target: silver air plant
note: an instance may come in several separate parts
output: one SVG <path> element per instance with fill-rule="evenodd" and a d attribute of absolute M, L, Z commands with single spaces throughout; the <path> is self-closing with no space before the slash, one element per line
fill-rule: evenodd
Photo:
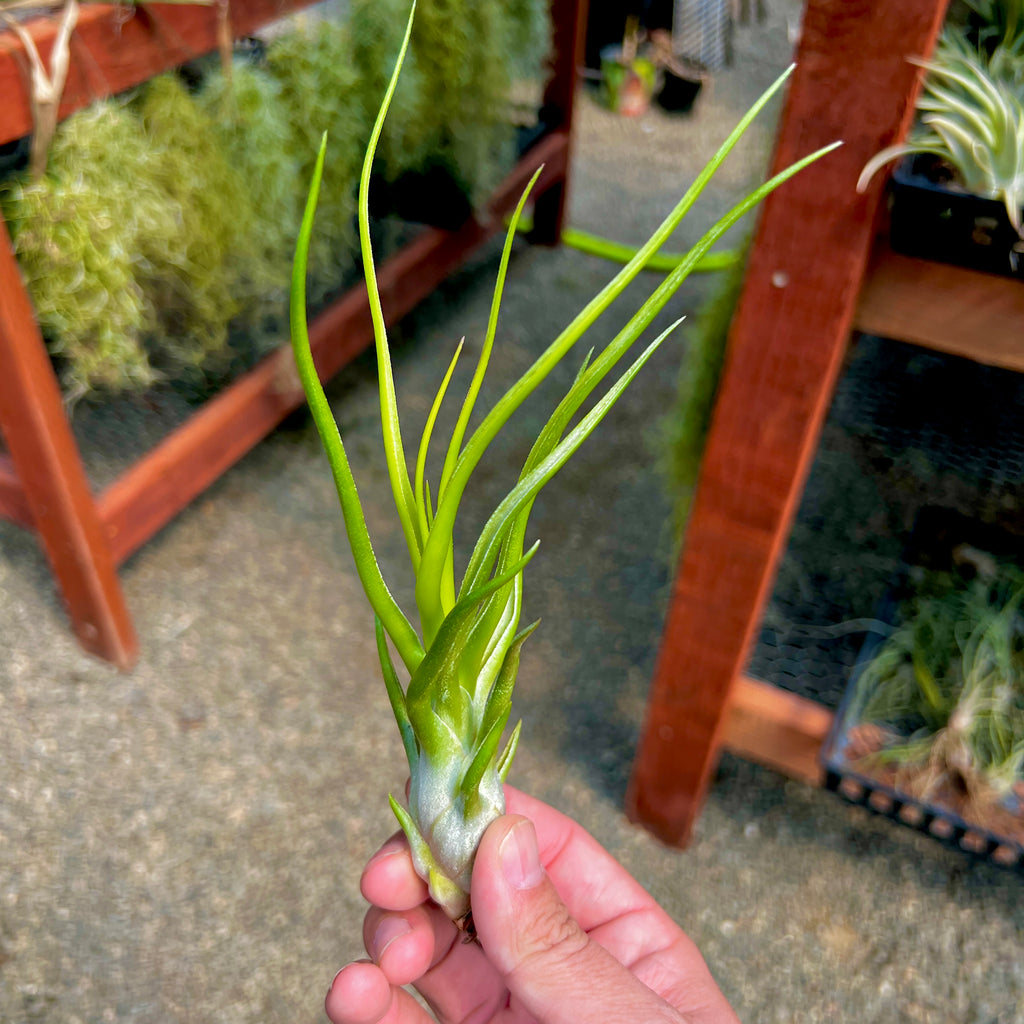
<path fill-rule="evenodd" d="M 883 149 L 865 165 L 856 187 L 863 192 L 874 174 L 886 163 L 909 154 L 932 154 L 953 169 L 964 189 L 981 196 L 1002 200 L 1013 228 L 1023 236 L 1022 211 L 1024 204 L 1024 78 L 1020 71 L 1024 60 L 1000 47 L 989 57 L 977 51 L 959 34 L 948 30 L 940 41 L 932 60 L 912 60 L 928 72 L 917 105 L 919 120 L 906 141 Z"/>
<path fill-rule="evenodd" d="M 385 684 L 411 772 L 407 807 L 391 796 L 391 806 L 408 839 L 416 869 L 428 884 L 431 896 L 459 926 L 472 931 L 469 892 L 474 855 L 483 832 L 505 809 L 503 786 L 519 740 L 519 724 L 503 744 L 522 645 L 537 623 L 520 628 L 524 570 L 538 546 L 526 547 L 528 517 L 537 494 L 588 437 L 676 324 L 659 334 L 586 412 L 576 419 L 582 406 L 650 324 L 692 269 L 724 233 L 769 192 L 827 150 L 805 158 L 754 191 L 707 232 L 600 354 L 587 353 L 570 387 L 535 440 L 517 481 L 486 522 L 456 587 L 453 532 L 460 501 L 485 450 L 512 415 L 667 240 L 749 124 L 787 78 L 785 73 L 746 115 L 668 217 L 636 255 L 576 317 L 466 436 L 497 333 L 501 295 L 518 222 L 540 171 L 536 173 L 512 216 L 502 254 L 487 329 L 473 376 L 449 441 L 439 479 L 432 489 L 424 470 L 432 431 L 463 345 L 457 348 L 428 414 L 411 476 L 403 445 L 392 370 L 370 243 L 367 197 L 373 156 L 409 41 L 415 4 L 396 65 L 369 141 L 359 187 L 359 226 L 363 263 L 375 336 L 385 457 L 398 515 L 412 562 L 420 635 L 395 601 L 379 569 L 345 449 L 313 364 L 306 325 L 306 263 L 327 143 L 325 136 L 315 168 L 296 251 L 292 283 L 291 329 L 297 367 L 333 472 L 356 568 L 376 620 L 376 641 Z M 388 644 L 395 649 L 409 679 L 403 689 Z"/>

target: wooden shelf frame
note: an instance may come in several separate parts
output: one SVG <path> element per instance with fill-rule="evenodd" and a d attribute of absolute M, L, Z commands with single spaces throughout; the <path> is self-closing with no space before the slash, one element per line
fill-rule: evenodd
<path fill-rule="evenodd" d="M 670 845 L 688 843 L 721 750 L 726 747 L 800 778 L 818 781 L 817 755 L 832 715 L 825 709 L 742 675 L 803 488 L 846 349 L 873 247 L 883 185 L 880 177 L 863 196 L 854 189 L 860 171 L 872 154 L 904 137 L 912 119 L 921 74 L 906 56 L 930 53 L 944 20 L 946 0 L 807 0 L 795 72 L 791 80 L 773 158 L 773 173 L 819 147 L 841 138 L 845 144 L 772 194 L 762 208 L 742 294 L 730 330 L 726 361 L 671 600 L 627 800 L 627 812 Z M 880 323 L 905 301 L 898 296 L 881 297 L 881 276 L 861 300 L 859 318 Z"/>
<path fill-rule="evenodd" d="M 15 260 L 5 226 L 0 219 L 0 427 L 7 449 L 0 453 L 0 516 L 34 530 L 42 543 L 78 639 L 84 648 L 126 670 L 137 660 L 138 642 L 116 568 L 305 400 L 286 344 L 223 390 L 97 497 L 92 492 L 64 409 L 60 390 Z M 564 220 L 571 155 L 577 67 L 582 53 L 586 0 L 551 0 L 555 50 L 544 105 L 553 130 L 519 162 L 482 210 L 457 231 L 425 230 L 378 269 L 384 317 L 390 324 L 404 316 L 500 228 L 536 168 L 545 167 L 534 189 L 534 240 L 548 245 L 558 241 Z M 62 118 L 94 100 L 133 87 L 158 73 L 216 48 L 216 14 L 211 8 L 153 4 L 140 9 L 125 23 L 114 4 L 85 7 L 71 46 L 72 63 L 61 111 Z M 344 294 L 310 325 L 311 342 L 318 371 L 325 381 L 373 342 L 364 286 Z M 9 31 L 0 35 L 0 144 L 20 137 L 32 130 L 21 46 Z M 232 28 L 239 37 L 313 0 L 234 0 Z M 26 23 L 46 61 L 55 31 L 55 21 L 47 19 Z"/>
<path fill-rule="evenodd" d="M 884 236 L 877 236 L 854 316 L 854 329 L 866 334 L 898 339 L 988 365 L 1024 373 L 1024 284 L 1019 280 L 892 253 Z"/>

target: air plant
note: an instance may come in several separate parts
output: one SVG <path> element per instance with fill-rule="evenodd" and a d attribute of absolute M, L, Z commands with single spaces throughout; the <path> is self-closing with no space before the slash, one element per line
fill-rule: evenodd
<path fill-rule="evenodd" d="M 976 26 L 978 39 L 981 44 L 991 48 L 1017 48 L 1024 40 L 1024 0 L 964 0 L 972 13 L 971 21 Z"/>
<path fill-rule="evenodd" d="M 407 807 L 391 797 L 390 804 L 408 839 L 417 871 L 427 881 L 431 895 L 453 920 L 471 931 L 470 878 L 475 849 L 487 825 L 505 811 L 502 783 L 509 771 L 519 737 L 519 724 L 502 746 L 522 646 L 537 623 L 520 628 L 524 570 L 538 546 L 525 547 L 528 518 L 536 496 L 588 437 L 675 326 L 660 333 L 587 411 L 574 421 L 586 401 L 650 325 L 696 263 L 721 236 L 770 191 L 832 147 L 801 160 L 742 200 L 707 232 L 600 354 L 587 353 L 571 386 L 535 440 L 518 479 L 484 525 L 457 587 L 453 537 L 460 501 L 483 454 L 505 423 L 667 240 L 759 110 L 782 85 L 784 74 L 747 114 L 652 237 L 495 404 L 467 439 L 469 424 L 496 337 L 501 296 L 518 221 L 540 171 L 535 174 L 512 217 L 500 261 L 488 325 L 476 368 L 449 440 L 438 482 L 431 487 L 424 471 L 432 431 L 462 349 L 459 345 L 432 404 L 410 474 L 403 443 L 389 352 L 369 238 L 368 189 L 374 153 L 413 29 L 414 4 L 394 71 L 369 140 L 360 179 L 359 224 L 363 264 L 374 328 L 385 456 L 395 503 L 413 567 L 420 634 L 394 599 L 378 567 L 345 448 L 316 373 L 309 345 L 305 309 L 306 265 L 325 157 L 326 137 L 321 143 L 296 252 L 292 282 L 292 338 L 297 365 L 334 477 L 357 572 L 375 616 L 377 646 L 386 690 L 398 725 L 411 775 Z M 404 688 L 391 656 L 390 641 L 409 678 Z"/>
<path fill-rule="evenodd" d="M 928 72 L 918 104 L 919 120 L 907 141 L 881 150 L 865 166 L 857 184 L 862 192 L 878 169 L 892 160 L 911 154 L 933 154 L 955 171 L 961 185 L 971 193 L 1004 201 L 1010 222 L 1021 235 L 1024 200 L 1024 89 L 991 71 L 1001 58 L 987 58 L 973 51 L 959 33 L 946 32 L 931 61 L 913 60 Z"/>
<path fill-rule="evenodd" d="M 1024 617 L 1021 613 L 1024 579 L 1013 572 L 993 582 L 973 581 L 968 587 L 914 600 L 908 608 L 906 619 L 889 637 L 863 671 L 857 685 L 858 718 L 885 728 L 888 743 L 869 758 L 877 763 L 895 766 L 905 789 L 926 800 L 941 788 L 964 796 L 974 807 L 1007 796 L 1024 777 Z"/>

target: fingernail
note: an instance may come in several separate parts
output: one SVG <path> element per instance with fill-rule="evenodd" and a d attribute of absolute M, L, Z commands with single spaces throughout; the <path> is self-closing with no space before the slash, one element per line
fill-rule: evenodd
<path fill-rule="evenodd" d="M 519 822 L 513 827 L 502 841 L 499 851 L 500 863 L 505 879 L 513 888 L 521 890 L 530 889 L 539 884 L 545 875 L 540 862 L 535 830 L 531 822 L 524 820 Z"/>
<path fill-rule="evenodd" d="M 368 863 L 372 864 L 400 854 L 408 852 L 408 846 L 404 839 L 400 839 L 396 838 L 388 841 L 371 857 Z"/>
<path fill-rule="evenodd" d="M 330 996 L 335 984 L 342 973 L 346 970 L 348 965 L 345 967 L 341 968 L 335 975 L 330 984 L 327 993 L 327 997 Z"/>
<path fill-rule="evenodd" d="M 384 953 L 390 944 L 400 937 L 410 933 L 412 929 L 407 919 L 400 916 L 387 916 L 382 919 L 374 933 L 373 946 L 375 953 L 375 959 L 379 962 Z"/>

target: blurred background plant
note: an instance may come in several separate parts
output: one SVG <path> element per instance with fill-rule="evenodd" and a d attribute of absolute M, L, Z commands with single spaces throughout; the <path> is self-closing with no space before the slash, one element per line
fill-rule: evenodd
<path fill-rule="evenodd" d="M 943 790 L 962 798 L 975 809 L 1016 796 L 1016 788 L 1024 781 L 1024 617 L 1020 611 L 1024 595 L 1024 573 L 1004 566 L 994 578 L 979 578 L 933 591 L 926 582 L 922 592 L 902 607 L 899 626 L 866 665 L 857 683 L 854 714 L 861 722 L 880 727 L 885 740 L 882 749 L 868 756 L 868 762 L 895 767 L 900 787 L 924 801 Z"/>
<path fill-rule="evenodd" d="M 971 29 L 953 24 L 947 25 L 931 59 L 914 61 L 928 72 L 917 104 L 918 120 L 906 141 L 882 150 L 865 166 L 857 186 L 862 191 L 881 166 L 906 155 L 928 154 L 936 158 L 959 186 L 971 193 L 1003 201 L 1011 224 L 1021 235 L 1024 200 L 1024 25 L 1017 24 L 1022 0 L 978 0 L 972 6 L 975 20 Z M 981 29 L 977 19 L 983 16 L 992 19 Z"/>
<path fill-rule="evenodd" d="M 337 286 L 344 270 L 354 267 L 356 192 L 363 143 L 369 128 L 365 117 L 348 25 L 333 22 L 301 19 L 295 28 L 273 40 L 267 51 L 267 69 L 280 88 L 282 102 L 288 113 L 288 149 L 300 157 L 299 176 L 304 183 L 311 179 L 321 138 L 328 131 L 330 147 L 324 173 L 323 200 L 318 212 L 318 234 L 310 254 L 310 296 L 317 303 Z M 292 230 L 293 240 L 297 233 L 297 221 Z"/>
<path fill-rule="evenodd" d="M 227 66 L 214 58 L 189 69 L 188 84 L 175 73 L 156 78 L 129 96 L 101 102 L 58 125 L 46 170 L 33 180 L 22 171 L 0 183 L 0 202 L 44 336 L 59 367 L 67 401 L 146 389 L 161 381 L 173 381 L 198 395 L 281 340 L 290 262 L 301 216 L 301 200 L 324 130 L 331 138 L 310 266 L 310 299 L 320 305 L 354 279 L 356 190 L 362 149 L 385 86 L 389 62 L 408 12 L 406 0 L 352 0 L 344 20 L 299 15 L 275 27 L 265 43 Z M 525 75 L 542 76 L 551 39 L 546 0 L 419 0 L 418 34 L 381 148 L 377 174 L 383 183 L 406 177 L 427 220 L 434 197 L 449 192 L 458 197 L 462 217 L 485 196 L 515 161 L 512 85 Z M 44 13 L 60 4 L 0 3 L 0 13 Z"/>

